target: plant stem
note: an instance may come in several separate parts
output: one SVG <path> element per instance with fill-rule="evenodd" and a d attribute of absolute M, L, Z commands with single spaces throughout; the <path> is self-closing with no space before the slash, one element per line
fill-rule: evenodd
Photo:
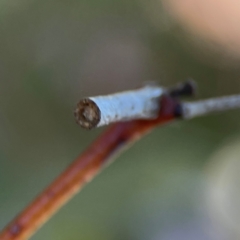
<path fill-rule="evenodd" d="M 192 102 L 186 102 L 182 103 L 183 113 L 183 118 L 189 119 L 200 116 L 207 115 L 211 113 L 224 111 L 227 110 L 240 108 L 240 95 L 232 95 L 234 96 L 229 96 L 217 98 L 214 98 L 203 100 Z"/>
<path fill-rule="evenodd" d="M 171 121 L 176 119 L 175 111 L 179 105 L 177 101 L 171 97 L 166 95 L 161 98 L 160 102 L 161 108 L 157 118 L 153 120 L 139 120 L 117 123 L 113 125 L 105 132 L 82 154 L 41 194 L 21 213 L 0 233 L 0 240 L 24 240 L 29 239 L 31 235 L 39 229 L 56 211 L 72 197 L 105 166 L 114 155 L 124 148 L 127 148 L 131 142 L 132 143 L 157 126 Z"/>
<path fill-rule="evenodd" d="M 83 99 L 79 102 L 75 111 L 75 115 L 77 123 L 84 128 L 90 129 L 92 128 L 110 124 L 111 123 L 122 121 L 140 119 L 152 119 L 157 118 L 157 114 L 160 108 L 159 101 L 160 98 L 165 91 L 164 89 L 158 86 L 147 86 L 135 90 L 122 92 L 104 96 L 91 97 Z"/>
<path fill-rule="evenodd" d="M 187 83 L 167 92 L 157 92 L 162 96 L 156 96 L 154 90 L 152 93 L 152 98 L 149 94 L 147 97 L 149 100 L 154 99 L 154 105 L 156 115 L 154 119 L 148 120 L 136 120 L 140 116 L 134 113 L 132 116 L 135 120 L 123 122 L 119 122 L 114 124 L 110 127 L 82 154 L 42 193 L 0 233 L 0 240 L 24 240 L 29 239 L 31 235 L 35 232 L 64 204 L 70 199 L 108 163 L 121 150 L 126 149 L 132 143 L 142 137 L 157 126 L 170 122 L 180 117 L 184 119 L 189 119 L 198 116 L 206 115 L 210 113 L 236 108 L 240 108 L 240 95 L 218 98 L 210 99 L 194 102 L 187 102 L 179 103 L 178 97 L 182 95 L 188 95 L 193 93 L 193 84 Z M 131 103 L 139 104 L 139 100 L 134 102 L 134 96 L 129 94 Z M 156 98 L 158 101 L 159 108 L 155 108 Z M 138 106 L 143 107 L 146 99 Z M 112 115 L 108 108 L 108 114 Z M 90 125 L 86 125 L 88 129 Z M 108 100 L 104 99 L 105 103 Z M 124 114 L 124 109 L 121 110 Z M 77 114 L 81 113 L 78 110 Z M 105 111 L 104 108 L 100 110 Z M 98 123 L 94 125 L 99 126 Z M 92 114 L 90 110 L 90 115 Z"/>

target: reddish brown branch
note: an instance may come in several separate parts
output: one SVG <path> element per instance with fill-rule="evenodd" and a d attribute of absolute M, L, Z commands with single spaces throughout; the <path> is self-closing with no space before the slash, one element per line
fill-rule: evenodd
<path fill-rule="evenodd" d="M 102 168 L 107 161 L 117 152 L 128 145 L 128 143 L 133 142 L 158 125 L 163 124 L 175 119 L 177 115 L 179 105 L 175 99 L 166 95 L 161 98 L 161 109 L 157 119 L 153 120 L 136 120 L 128 122 L 117 123 L 113 125 L 105 132 L 81 155 L 70 165 L 68 169 L 64 172 L 41 194 L 21 213 L 0 233 L 0 240 L 23 240 L 27 239 L 51 217 L 58 209 L 78 192 L 84 184 L 92 179 Z"/>

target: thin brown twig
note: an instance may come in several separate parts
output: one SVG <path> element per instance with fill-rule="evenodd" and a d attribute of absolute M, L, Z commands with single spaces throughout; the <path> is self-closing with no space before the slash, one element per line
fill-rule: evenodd
<path fill-rule="evenodd" d="M 179 117 L 185 118 L 185 119 L 207 114 L 213 112 L 222 111 L 235 108 L 240 108 L 240 95 L 204 100 L 190 103 L 184 102 L 179 104 L 177 97 L 180 95 L 188 95 L 193 93 L 193 85 L 188 83 L 164 93 L 159 99 L 160 109 L 155 119 L 149 120 L 136 120 L 125 122 L 120 122 L 113 125 L 105 132 L 82 154 L 41 194 L 21 213 L 0 233 L 0 240 L 24 240 L 29 239 L 32 234 L 39 228 L 65 203 L 71 198 L 89 181 L 105 166 L 114 155 L 124 148 L 128 147 L 130 143 L 132 143 L 143 136 L 157 126 L 170 122 Z"/>
<path fill-rule="evenodd" d="M 0 240 L 26 240 L 38 230 L 58 209 L 78 192 L 81 187 L 93 178 L 109 160 L 114 155 L 122 149 L 127 147 L 131 143 L 138 139 L 158 125 L 172 121 L 177 117 L 175 113 L 179 106 L 178 101 L 167 95 L 161 97 L 161 108 L 157 118 L 153 120 L 137 120 L 117 123 L 113 125 L 105 132 L 81 155 L 72 163 L 66 171 L 65 171 L 41 194 L 21 213 L 0 233 Z"/>

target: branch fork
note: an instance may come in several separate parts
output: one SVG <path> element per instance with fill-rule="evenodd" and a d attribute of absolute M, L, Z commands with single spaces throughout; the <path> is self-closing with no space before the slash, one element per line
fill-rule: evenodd
<path fill-rule="evenodd" d="M 52 183 L 7 226 L 0 234 L 0 240 L 24 240 L 28 239 L 58 210 L 69 200 L 109 162 L 117 152 L 124 149 L 144 135 L 152 130 L 156 127 L 177 119 L 189 119 L 199 116 L 235 108 L 240 108 L 240 95 L 190 102 L 181 101 L 181 96 L 192 96 L 195 91 L 195 84 L 190 81 L 172 88 L 168 89 L 157 86 L 146 86 L 140 89 L 104 96 L 85 98 L 79 102 L 75 111 L 75 117 L 78 124 L 84 128 L 89 129 L 114 123 L 98 138 Z"/>

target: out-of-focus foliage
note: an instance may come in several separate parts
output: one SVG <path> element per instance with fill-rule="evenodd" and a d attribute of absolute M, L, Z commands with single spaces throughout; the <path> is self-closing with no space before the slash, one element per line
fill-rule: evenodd
<path fill-rule="evenodd" d="M 240 70 L 238 61 L 223 56 L 224 49 L 212 49 L 201 42 L 195 45 L 192 36 L 182 30 L 182 26 L 175 22 L 161 6 L 160 2 L 135 1 L 95 0 L 66 1 L 62 0 L 22 1 L 0 1 L 0 225 L 1 229 L 7 223 L 90 144 L 104 129 L 89 131 L 82 130 L 75 123 L 73 115 L 74 108 L 79 99 L 85 96 L 114 92 L 138 87 L 145 81 L 154 80 L 166 86 L 183 81 L 189 77 L 195 78 L 199 86 L 198 98 L 211 97 L 240 92 Z M 224 209 L 228 202 L 235 204 L 237 217 L 232 214 L 225 214 L 232 222 L 239 218 L 239 203 L 233 200 L 235 194 L 229 194 L 224 205 L 217 203 L 222 200 L 214 195 L 214 186 L 224 191 L 231 181 L 210 180 L 217 170 L 220 177 L 224 171 L 212 157 L 218 149 L 224 148 L 226 142 L 237 141 L 240 133 L 240 115 L 237 110 L 186 122 L 178 122 L 156 130 L 138 143 L 120 157 L 115 163 L 105 170 L 79 194 L 53 217 L 32 239 L 51 239 L 120 240 L 124 239 L 139 240 L 238 239 L 239 234 L 234 227 L 221 228 L 226 221 L 217 221 L 216 217 Z M 239 169 L 239 164 L 233 161 L 231 167 Z M 239 144 L 235 144 L 232 148 L 239 148 Z"/>

